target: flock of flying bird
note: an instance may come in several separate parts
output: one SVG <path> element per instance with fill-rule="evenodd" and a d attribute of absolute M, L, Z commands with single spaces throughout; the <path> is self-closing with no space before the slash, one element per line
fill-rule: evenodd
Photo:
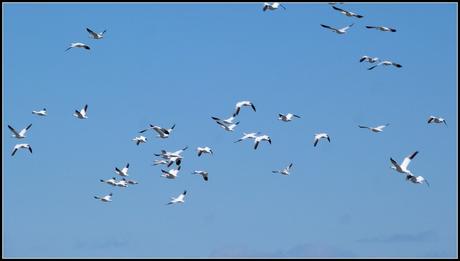
<path fill-rule="evenodd" d="M 161 169 L 162 177 L 169 179 L 176 179 L 180 170 L 183 158 L 182 153 L 189 147 L 187 146 L 175 152 L 168 152 L 164 150 L 154 155 L 162 159 L 156 159 L 153 165 L 165 165 L 169 168 L 173 163 L 177 167 L 169 170 Z M 216 123 L 226 131 L 233 132 L 240 122 L 234 122 L 243 107 L 250 107 L 256 113 L 256 106 L 250 101 L 241 101 L 236 103 L 232 116 L 226 119 L 222 119 L 215 116 L 211 117 Z M 398 172 L 406 175 L 406 180 L 410 181 L 417 184 L 425 183 L 429 186 L 428 181 L 424 177 L 414 175 L 408 168 L 410 161 L 418 154 L 417 150 L 410 155 L 404 158 L 403 162 L 400 164 L 390 157 L 391 168 Z M 121 169 L 115 168 L 115 173 L 123 178 L 117 181 L 116 176 L 106 180 L 100 179 L 101 182 L 114 186 L 123 187 L 130 185 L 138 184 L 137 181 L 125 179 L 128 175 L 129 162 L 125 167 Z M 237 143 L 249 139 L 254 140 L 254 149 L 256 151 L 262 141 L 266 141 L 271 144 L 272 142 L 271 137 L 265 134 L 263 135 L 259 132 L 247 133 L 243 132 L 243 136 L 233 143 Z M 164 139 L 169 138 L 174 129 L 175 123 L 169 129 L 150 124 L 148 128 L 138 132 L 143 133 L 151 129 L 156 132 L 158 138 Z M 387 60 L 381 61 L 378 57 L 362 56 L 359 62 L 379 63 L 369 68 L 371 70 L 380 65 L 392 65 L 398 68 L 402 67 L 401 65 Z M 17 139 L 22 139 L 26 138 L 26 132 L 31 128 L 32 124 L 30 124 L 19 132 L 10 125 L 7 126 L 13 134 L 12 136 Z M 334 6 L 337 3 L 331 3 L 333 9 L 349 17 L 363 18 L 363 16 Z M 289 122 L 296 118 L 301 118 L 300 116 L 292 113 L 282 114 L 278 114 L 278 120 L 285 122 Z M 281 7 L 286 10 L 286 7 L 279 3 L 264 3 L 263 11 L 273 11 Z M 88 119 L 87 113 L 88 107 L 87 104 L 80 110 L 75 110 L 74 116 L 79 119 Z M 338 29 L 327 25 L 321 24 L 322 27 L 329 29 L 339 34 L 345 34 L 354 24 Z M 318 142 L 322 139 L 327 139 L 329 143 L 331 140 L 327 133 L 318 133 L 314 135 L 313 146 L 317 146 Z M 103 39 L 107 30 L 97 33 L 88 28 L 85 28 L 92 38 L 98 40 Z M 365 128 L 376 133 L 382 132 L 389 124 L 386 124 L 374 127 L 358 125 L 359 128 Z M 178 197 L 172 197 L 168 204 L 184 203 L 186 192 L 188 191 L 184 190 Z M 11 155 L 14 156 L 19 149 L 28 149 L 32 154 L 32 148 L 29 144 L 24 143 L 15 145 Z M 212 149 L 208 146 L 196 148 L 198 157 L 204 154 L 213 154 Z M 366 26 L 366 28 L 379 30 L 385 32 L 396 32 L 396 29 L 383 26 Z M 86 44 L 77 42 L 70 45 L 65 51 L 75 48 L 83 48 L 87 50 L 92 49 Z M 293 163 L 290 163 L 287 167 L 281 170 L 274 170 L 271 172 L 289 176 Z M 440 117 L 430 116 L 428 120 L 428 124 L 435 123 L 443 123 L 447 126 L 446 120 Z M 201 175 L 204 181 L 208 181 L 209 175 L 208 171 L 196 170 L 192 174 L 197 175 Z M 94 196 L 94 198 L 104 202 L 111 202 L 112 193 L 102 196 Z M 137 145 L 147 142 L 147 138 L 141 135 L 132 139 Z M 43 117 L 47 115 L 47 111 L 45 107 L 41 110 L 32 112 L 32 114 Z"/>

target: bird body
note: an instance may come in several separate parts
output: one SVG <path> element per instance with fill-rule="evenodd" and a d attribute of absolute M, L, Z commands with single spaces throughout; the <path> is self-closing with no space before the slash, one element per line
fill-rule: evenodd
<path fill-rule="evenodd" d="M 363 18 L 363 16 L 349 11 L 344 10 L 335 6 L 332 6 L 332 8 L 349 17 L 352 17 Z"/>
<path fill-rule="evenodd" d="M 256 113 L 256 109 L 254 105 L 251 101 L 241 101 L 236 103 L 235 108 L 234 116 L 238 115 L 240 111 L 243 106 L 250 106 Z"/>

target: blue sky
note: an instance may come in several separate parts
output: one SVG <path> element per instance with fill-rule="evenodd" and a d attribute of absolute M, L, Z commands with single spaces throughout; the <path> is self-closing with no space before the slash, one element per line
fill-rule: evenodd
<path fill-rule="evenodd" d="M 261 3 L 247 4 L 3 4 L 3 252 L 5 257 L 176 257 L 253 256 L 458 257 L 457 70 L 457 4 L 346 4 L 339 7 L 364 15 L 362 19 L 346 17 L 325 4 L 284 4 L 288 9 L 263 13 Z M 177 180 L 161 178 L 161 166 L 152 166 L 154 154 L 162 150 L 175 151 L 188 145 Z M 420 152 L 410 165 L 412 171 L 427 178 L 431 187 L 406 182 L 404 176 L 390 169 L 390 156 L 399 161 L 416 150 Z M 225 132 L 210 117 L 229 117 L 234 110 L 235 102 L 249 100 L 255 104 L 257 112 L 244 107 L 237 119 L 241 122 L 234 133 Z M 114 188 L 98 181 L 115 176 L 114 169 L 130 162 L 129 176 L 141 183 L 127 188 Z M 176 128 L 169 139 L 158 139 L 152 131 L 147 132 L 148 143 L 137 146 L 130 140 L 150 124 Z M 9 156 L 15 144 L 24 142 L 13 139 L 7 125 L 21 129 L 33 123 L 24 141 L 32 146 L 33 154 L 21 150 L 13 157 Z M 233 144 L 244 132 L 260 131 L 271 136 L 273 144 L 263 143 L 255 152 L 251 141 Z M 363 54 L 402 63 L 402 68 L 380 67 L 368 72 L 369 64 L 358 63 Z M 184 189 L 188 191 L 184 205 L 164 206 L 170 197 L 179 195 Z M 343 27 L 353 23 L 346 35 L 336 35 L 319 24 Z M 375 126 L 390 123 L 384 132 L 377 134 L 358 128 L 358 124 Z M 277 120 L 277 113 L 297 113 L 303 118 L 287 123 Z M 382 25 L 397 28 L 396 34 L 365 29 L 364 25 Z M 331 143 L 323 141 L 313 148 L 313 135 L 319 132 L 329 132 Z M 86 26 L 98 32 L 107 29 L 104 40 L 88 39 Z M 88 103 L 88 120 L 78 120 L 71 114 Z M 444 117 L 449 125 L 427 125 L 429 115 Z M 75 49 L 64 52 L 71 42 L 82 42 L 91 46 L 91 50 Z M 195 150 L 199 146 L 210 146 L 215 154 L 197 157 Z M 211 174 L 208 183 L 190 173 L 194 170 L 206 170 Z M 290 177 L 271 173 L 290 164 L 294 164 Z M 104 204 L 92 197 L 113 192 L 113 202 Z M 30 112 L 45 107 L 49 115 L 41 119 Z"/>

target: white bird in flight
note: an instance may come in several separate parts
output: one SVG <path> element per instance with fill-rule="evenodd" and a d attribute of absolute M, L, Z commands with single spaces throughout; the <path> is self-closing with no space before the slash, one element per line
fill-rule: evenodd
<path fill-rule="evenodd" d="M 47 111 L 46 108 L 41 109 L 43 110 L 37 111 L 33 110 L 32 113 L 33 114 L 40 116 L 45 116 L 47 115 Z"/>
<path fill-rule="evenodd" d="M 344 10 L 335 6 L 332 6 L 332 8 L 349 17 L 352 17 L 363 18 L 363 16 L 349 11 Z"/>
<path fill-rule="evenodd" d="M 104 34 L 107 30 L 102 31 L 104 32 L 98 33 L 97 33 L 88 28 L 86 28 L 87 32 L 90 33 L 90 37 L 92 37 L 94 39 L 102 39 Z"/>
<path fill-rule="evenodd" d="M 300 118 L 301 118 L 300 116 L 290 113 L 289 113 L 285 115 L 281 114 L 277 114 L 279 115 L 278 120 L 283 120 L 281 121 L 287 122 L 292 121 L 293 117 Z"/>
<path fill-rule="evenodd" d="M 234 113 L 231 117 L 223 120 L 217 117 L 210 117 L 218 123 L 219 122 L 223 123 L 227 125 L 229 125 L 233 124 L 233 120 L 234 120 L 236 115 Z"/>
<path fill-rule="evenodd" d="M 128 187 L 128 183 L 126 179 L 124 178 L 121 180 L 116 182 L 115 185 L 121 187 Z"/>
<path fill-rule="evenodd" d="M 8 127 L 13 133 L 12 137 L 19 139 L 26 138 L 25 133 L 26 135 L 27 130 L 33 125 L 31 124 L 30 124 L 25 128 L 23 129 L 19 132 L 17 132 L 14 128 L 9 125 L 8 126 Z"/>
<path fill-rule="evenodd" d="M 413 174 L 407 168 L 411 161 L 418 153 L 418 151 L 415 151 L 415 152 L 408 156 L 404 158 L 404 159 L 401 165 L 398 164 L 394 159 L 390 158 L 390 162 L 394 165 L 390 167 L 400 173 L 413 176 Z"/>
<path fill-rule="evenodd" d="M 354 25 L 353 23 L 351 24 L 350 25 L 340 29 L 337 29 L 327 25 L 321 24 L 320 25 L 325 28 L 327 28 L 337 33 L 338 34 L 345 34 L 349 28 L 353 26 Z"/>
<path fill-rule="evenodd" d="M 238 115 L 240 111 L 241 107 L 246 106 L 251 106 L 254 111 L 256 112 L 256 109 L 253 103 L 249 101 L 241 101 L 236 103 L 234 116 Z"/>
<path fill-rule="evenodd" d="M 286 9 L 283 5 L 278 2 L 270 3 L 265 2 L 264 5 L 263 10 L 264 12 L 268 10 L 272 11 L 278 9 L 280 7 L 282 7 L 285 11 Z"/>
<path fill-rule="evenodd" d="M 191 174 L 197 175 L 201 175 L 205 181 L 208 181 L 208 172 L 206 171 L 198 170 L 200 171 L 195 171 Z"/>
<path fill-rule="evenodd" d="M 366 28 L 371 29 L 375 29 L 385 32 L 396 32 L 397 30 L 395 29 L 383 26 L 366 26 Z"/>
<path fill-rule="evenodd" d="M 294 163 L 290 163 L 290 165 L 285 168 L 281 170 L 273 170 L 272 173 L 279 173 L 284 175 L 288 175 L 290 174 L 290 170 L 293 164 Z"/>
<path fill-rule="evenodd" d="M 141 135 L 141 136 L 136 137 L 133 139 L 132 140 L 136 142 L 136 145 L 139 145 L 141 143 L 145 143 L 147 142 L 147 138 L 146 137 Z"/>
<path fill-rule="evenodd" d="M 168 165 L 169 168 L 169 164 L 172 164 L 172 161 L 170 160 L 154 160 L 154 164 L 152 165 L 158 165 L 163 164 Z"/>
<path fill-rule="evenodd" d="M 138 182 L 134 180 L 127 180 L 125 181 L 129 184 L 133 184 L 132 185 L 138 184 Z"/>
<path fill-rule="evenodd" d="M 244 136 L 234 142 L 235 143 L 242 141 L 246 139 L 255 139 L 257 136 L 258 134 L 259 136 L 260 132 L 246 133 L 243 132 L 243 134 Z"/>
<path fill-rule="evenodd" d="M 254 145 L 254 149 L 256 150 L 260 142 L 266 140 L 264 141 L 268 141 L 271 145 L 272 141 L 271 138 L 267 135 L 260 135 L 262 136 L 258 136 L 255 138 Z"/>
<path fill-rule="evenodd" d="M 174 179 L 178 177 L 177 176 L 181 168 L 181 166 L 179 166 L 175 169 L 171 169 L 168 171 L 161 169 L 162 173 L 164 173 L 160 176 L 163 177 L 170 179 Z"/>
<path fill-rule="evenodd" d="M 168 138 L 171 133 L 173 130 L 175 126 L 175 124 L 170 128 L 168 129 L 157 126 L 150 124 L 150 128 L 142 130 L 138 133 L 142 133 L 148 130 L 148 129 L 152 129 L 158 133 L 157 137 L 162 138 Z"/>
<path fill-rule="evenodd" d="M 119 175 L 124 177 L 129 176 L 128 173 L 129 167 L 129 163 L 127 163 L 127 165 L 121 170 L 116 167 L 115 168 L 115 173 L 117 173 Z"/>
<path fill-rule="evenodd" d="M 177 197 L 176 198 L 172 197 L 171 196 L 171 201 L 167 203 L 167 205 L 179 203 L 184 203 L 185 201 L 184 202 L 185 196 L 187 191 L 185 189 L 184 192 Z"/>
<path fill-rule="evenodd" d="M 14 156 L 17 150 L 22 148 L 26 149 L 27 148 L 30 152 L 31 153 L 32 153 L 32 149 L 30 145 L 28 144 L 18 144 L 14 146 L 14 149 L 11 155 L 12 156 Z"/>
<path fill-rule="evenodd" d="M 380 59 L 377 57 L 372 57 L 368 56 L 364 55 L 366 56 L 362 56 L 360 60 L 360 62 L 367 61 L 365 62 L 373 63 L 378 62 Z"/>
<path fill-rule="evenodd" d="M 102 201 L 103 202 L 111 202 L 112 193 L 109 194 L 102 197 L 96 196 L 93 197 L 96 199 L 98 199 Z"/>
<path fill-rule="evenodd" d="M 85 119 L 89 118 L 87 116 L 87 111 L 88 105 L 86 104 L 80 111 L 76 110 L 75 109 L 75 113 L 73 115 L 79 119 Z"/>
<path fill-rule="evenodd" d="M 90 47 L 87 45 L 83 43 L 71 43 L 70 47 L 69 47 L 64 51 L 67 51 L 71 49 L 72 48 L 84 48 L 88 50 L 90 50 Z"/>
<path fill-rule="evenodd" d="M 428 120 L 428 124 L 433 123 L 443 123 L 447 126 L 446 120 L 440 117 L 430 116 Z"/>
<path fill-rule="evenodd" d="M 428 181 L 423 177 L 421 176 L 416 176 L 412 174 L 410 170 L 406 169 L 411 161 L 418 153 L 418 151 L 413 152 L 410 156 L 405 157 L 401 165 L 399 165 L 396 161 L 391 158 L 390 157 L 390 161 L 394 165 L 390 167 L 398 172 L 406 175 L 406 180 L 413 182 L 411 183 L 420 184 L 421 184 L 425 182 L 429 187 L 429 185 Z"/>
<path fill-rule="evenodd" d="M 330 138 L 328 134 L 326 133 L 317 133 L 319 134 L 315 134 L 314 142 L 314 146 L 315 148 L 320 139 L 325 138 L 330 142 Z"/>
<path fill-rule="evenodd" d="M 237 122 L 233 124 L 228 125 L 219 121 L 217 121 L 217 122 L 221 127 L 227 131 L 234 131 L 235 127 L 241 122 Z"/>
<path fill-rule="evenodd" d="M 110 185 L 115 186 L 117 181 L 115 177 L 110 178 L 112 179 L 108 179 L 106 180 L 100 179 L 100 182 L 106 183 Z"/>
<path fill-rule="evenodd" d="M 204 153 L 206 153 L 213 154 L 213 153 L 212 149 L 206 146 L 207 147 L 199 147 L 197 148 L 198 156 L 198 157 L 202 155 Z"/>
<path fill-rule="evenodd" d="M 386 60 L 384 61 L 383 61 L 367 69 L 370 70 L 371 70 L 378 66 L 383 65 L 387 66 L 392 65 L 398 68 L 400 68 L 403 66 L 399 64 L 391 61 Z"/>
<path fill-rule="evenodd" d="M 370 127 L 359 125 L 357 126 L 360 128 L 366 128 L 374 132 L 382 132 L 385 127 L 389 126 L 389 123 L 386 123 L 388 124 L 378 126 L 376 127 Z"/>

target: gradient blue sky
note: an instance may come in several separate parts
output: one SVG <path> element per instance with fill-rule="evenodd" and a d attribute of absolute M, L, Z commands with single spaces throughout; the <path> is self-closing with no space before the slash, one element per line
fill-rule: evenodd
<path fill-rule="evenodd" d="M 351 256 L 454 257 L 458 255 L 457 73 L 457 4 L 344 4 L 342 8 L 364 15 L 362 19 L 345 17 L 326 4 L 284 4 L 288 9 L 262 13 L 262 3 L 247 4 L 3 4 L 3 255 L 7 257 L 42 256 L 189 257 L 226 256 Z M 155 153 L 163 149 L 174 151 L 189 145 L 178 180 L 168 180 L 161 177 L 161 167 L 152 165 Z M 420 152 L 411 164 L 412 171 L 427 178 L 432 187 L 405 182 L 404 176 L 390 169 L 390 156 L 400 161 L 415 150 Z M 212 120 L 210 116 L 229 117 L 240 100 L 253 100 L 258 112 L 244 108 L 238 117 L 240 124 L 234 133 L 226 132 Z M 137 146 L 131 141 L 149 123 L 169 127 L 175 123 L 176 127 L 170 139 L 157 139 L 152 131 L 147 133 L 148 143 Z M 98 181 L 115 176 L 113 169 L 128 163 L 130 177 L 141 183 L 127 188 L 114 188 Z M 10 157 L 13 145 L 24 142 L 12 138 L 7 125 L 22 129 L 30 123 L 34 124 L 23 141 L 32 144 L 33 154 L 22 150 Z M 273 144 L 264 143 L 254 152 L 251 141 L 234 144 L 243 132 L 260 131 L 271 136 Z M 376 56 L 403 64 L 402 68 L 380 67 L 368 72 L 369 64 L 359 63 L 361 55 Z M 339 35 L 320 27 L 320 23 L 340 27 L 355 23 L 346 35 Z M 179 195 L 185 188 L 188 192 L 185 205 L 164 206 L 170 197 Z M 313 148 L 313 135 L 318 132 L 328 132 L 332 139 Z M 375 126 L 390 123 L 383 133 L 377 134 L 358 128 L 358 124 Z M 383 25 L 397 28 L 397 33 L 387 33 L 366 29 L 364 25 Z M 277 113 L 295 113 L 303 117 L 288 123 L 277 121 Z M 89 39 L 85 27 L 98 31 L 108 30 L 103 40 Z M 87 120 L 79 120 L 71 115 L 85 104 L 89 104 Z M 426 124 L 430 115 L 445 117 L 449 126 Z M 197 157 L 195 147 L 209 145 L 216 154 Z M 295 164 L 289 177 L 270 173 L 291 163 Z M 92 50 L 76 49 L 64 52 L 71 42 L 86 42 Z M 189 173 L 199 169 L 210 171 L 209 183 Z M 113 202 L 105 204 L 92 197 L 113 192 Z M 45 107 L 50 115 L 41 119 L 30 112 Z"/>

